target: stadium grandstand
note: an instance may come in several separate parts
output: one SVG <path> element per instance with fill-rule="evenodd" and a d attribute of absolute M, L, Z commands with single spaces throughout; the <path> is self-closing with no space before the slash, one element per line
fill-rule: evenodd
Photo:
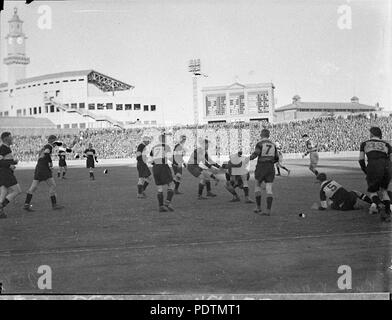
<path fill-rule="evenodd" d="M 292 103 L 278 108 L 275 111 L 275 121 L 280 122 L 298 120 L 303 120 L 320 117 L 337 115 L 340 116 L 344 116 L 362 113 L 364 114 L 375 113 L 382 110 L 377 106 L 372 106 L 359 103 L 359 98 L 355 96 L 351 98 L 351 102 L 305 102 L 301 101 L 301 97 L 299 95 L 295 95 L 292 100 Z"/>
<path fill-rule="evenodd" d="M 22 30 L 23 22 L 19 17 L 16 7 L 13 16 L 9 22 L 9 32 L 6 37 L 7 45 L 7 55 L 3 62 L 8 68 L 8 82 L 0 83 L 0 117 L 20 117 L 24 123 L 25 117 L 44 118 L 49 119 L 59 129 L 75 129 L 117 127 L 123 128 L 134 126 L 164 125 L 160 99 L 147 97 L 136 97 L 132 93 L 134 86 L 92 69 L 77 71 L 69 71 L 26 78 L 26 66 L 31 62 L 26 53 L 25 45 L 27 37 Z M 26 119 L 26 125 L 30 121 Z"/>

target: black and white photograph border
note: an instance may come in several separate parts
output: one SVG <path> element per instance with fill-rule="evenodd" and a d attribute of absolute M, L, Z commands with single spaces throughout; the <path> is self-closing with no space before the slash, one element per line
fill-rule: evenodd
<path fill-rule="evenodd" d="M 115 0 L 56 1 L 0 1 L 0 300 L 202 300 L 192 312 L 196 316 L 225 314 L 240 315 L 240 306 L 234 303 L 212 308 L 208 300 L 359 300 L 389 300 L 392 286 L 391 228 L 392 168 L 392 2 L 388 0 L 243 0 Z M 187 310 L 156 303 L 149 314 L 183 316 Z"/>

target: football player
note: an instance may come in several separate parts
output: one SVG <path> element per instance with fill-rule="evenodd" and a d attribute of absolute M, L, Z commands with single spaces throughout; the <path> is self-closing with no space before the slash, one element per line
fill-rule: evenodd
<path fill-rule="evenodd" d="M 61 146 L 63 144 L 61 142 L 57 142 L 57 137 L 54 135 L 50 135 L 48 139 L 48 143 L 40 150 L 39 154 L 39 158 L 35 169 L 33 181 L 31 186 L 27 192 L 25 203 L 23 208 L 27 211 L 34 211 L 31 205 L 31 201 L 34 193 L 37 189 L 39 184 L 42 182 L 46 182 L 49 187 L 49 192 L 50 198 L 52 205 L 53 210 L 57 210 L 65 208 L 62 206 L 57 204 L 56 185 L 52 172 L 53 170 L 53 164 L 51 156 L 54 148 L 57 146 Z"/>
<path fill-rule="evenodd" d="M 391 179 L 391 174 L 392 148 L 390 144 L 382 139 L 382 130 L 378 127 L 372 127 L 370 130 L 370 139 L 361 143 L 360 148 L 359 164 L 361 168 L 366 175 L 366 179 L 372 203 L 370 208 L 370 212 L 378 213 L 382 208 L 381 216 L 381 220 L 387 222 L 391 222 L 391 210 L 390 206 L 391 202 L 389 197 L 388 190 Z M 367 165 L 365 159 L 365 158 L 367 158 Z"/>
<path fill-rule="evenodd" d="M 141 199 L 146 197 L 145 191 L 151 180 L 151 172 L 147 164 L 146 148 L 150 142 L 150 137 L 144 136 L 142 139 L 142 143 L 138 144 L 136 155 L 137 162 L 138 180 L 137 188 L 138 192 L 137 194 L 137 198 Z"/>
<path fill-rule="evenodd" d="M 175 186 L 174 191 L 175 194 L 182 194 L 179 190 L 179 188 L 182 176 L 182 166 L 186 167 L 186 165 L 184 161 L 185 151 L 186 136 L 182 135 L 180 138 L 180 142 L 174 146 L 173 155 L 172 167 L 174 175 L 174 182 Z"/>
<path fill-rule="evenodd" d="M 305 143 L 306 150 L 305 152 L 302 156 L 303 158 L 306 157 L 309 153 L 310 157 L 310 163 L 309 167 L 310 171 L 314 173 L 317 177 L 318 173 L 316 169 L 319 161 L 318 148 L 317 144 L 312 141 L 307 134 L 303 134 L 302 138 Z"/>
<path fill-rule="evenodd" d="M 3 132 L 1 135 L 0 158 L 0 218 L 6 218 L 7 216 L 4 211 L 4 208 L 12 201 L 22 192 L 20 187 L 14 174 L 14 171 L 18 162 L 18 160 L 14 158 L 11 148 L 10 148 L 13 143 L 13 138 L 10 132 Z"/>
<path fill-rule="evenodd" d="M 256 206 L 255 213 L 269 216 L 271 214 L 271 210 L 273 201 L 273 193 L 272 188 L 275 175 L 275 170 L 274 165 L 279 159 L 277 149 L 275 144 L 270 138 L 270 131 L 267 129 L 263 129 L 261 132 L 261 140 L 256 144 L 255 150 L 252 154 L 249 159 L 251 160 L 258 159 L 255 171 L 255 175 L 256 185 L 255 190 Z M 266 211 L 262 214 L 261 205 L 261 186 L 263 182 L 265 182 L 266 188 L 266 202 L 267 206 Z"/>
<path fill-rule="evenodd" d="M 188 161 L 187 168 L 190 173 L 196 178 L 200 179 L 198 191 L 198 199 L 201 200 L 208 199 L 203 196 L 203 192 L 205 186 L 207 190 L 207 197 L 217 197 L 211 190 L 211 179 L 218 183 L 218 179 L 217 178 L 212 170 L 212 166 L 218 169 L 221 167 L 211 159 L 208 153 L 209 140 L 205 139 L 202 141 L 202 145 L 195 149 L 192 154 Z"/>
<path fill-rule="evenodd" d="M 67 168 L 66 155 L 67 153 L 71 153 L 73 150 L 69 148 L 67 148 L 65 144 L 63 146 L 59 147 L 58 154 L 59 162 L 58 164 L 59 168 L 58 175 L 57 173 L 58 178 L 66 179 L 65 176 L 67 172 Z"/>
<path fill-rule="evenodd" d="M 243 157 L 242 151 L 239 152 L 230 156 L 230 160 L 226 165 L 222 165 L 222 168 L 228 170 L 225 174 L 226 180 L 226 184 L 225 188 L 233 195 L 231 202 L 239 202 L 240 199 L 236 191 L 236 187 L 237 188 L 243 189 L 245 197 L 245 203 L 254 203 L 249 197 L 249 188 L 248 183 L 250 176 L 247 166 L 249 159 Z"/>
<path fill-rule="evenodd" d="M 282 148 L 281 146 L 277 141 L 276 145 L 278 152 L 279 160 L 276 164 L 276 168 L 277 172 L 276 176 L 281 176 L 280 169 L 282 169 L 286 171 L 288 176 L 290 175 L 290 170 L 284 166 L 283 165 L 283 157 Z"/>
<path fill-rule="evenodd" d="M 83 155 L 86 159 L 86 168 L 90 170 L 89 171 L 90 180 L 95 180 L 94 170 L 95 166 L 95 163 L 98 163 L 98 161 L 95 148 L 94 150 L 93 147 L 94 146 L 90 143 L 89 143 L 88 148 L 84 151 L 84 155 Z"/>
<path fill-rule="evenodd" d="M 347 211 L 351 210 L 355 210 L 360 208 L 360 204 L 358 202 L 359 199 L 370 204 L 372 203 L 372 200 L 366 195 L 358 191 L 347 191 L 344 187 L 334 180 L 328 179 L 325 173 L 319 173 L 316 178 L 321 185 L 320 190 L 320 203 L 319 210 L 326 210 L 329 203 L 333 210 Z"/>
<path fill-rule="evenodd" d="M 174 210 L 171 204 L 174 195 L 173 184 L 173 179 L 172 172 L 170 168 L 168 163 L 169 155 L 171 151 L 170 147 L 166 143 L 166 135 L 162 134 L 159 138 L 160 143 L 152 148 L 150 154 L 151 159 L 153 168 L 152 166 L 154 180 L 157 187 L 157 195 L 159 207 L 159 212 L 175 211 Z M 167 196 L 164 201 L 163 190 L 166 185 L 167 187 Z"/>

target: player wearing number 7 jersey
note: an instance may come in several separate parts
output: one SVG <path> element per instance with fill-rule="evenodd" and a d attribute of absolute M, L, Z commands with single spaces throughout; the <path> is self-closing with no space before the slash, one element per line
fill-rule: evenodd
<path fill-rule="evenodd" d="M 267 207 L 266 212 L 262 215 L 270 215 L 273 201 L 273 196 L 272 187 L 275 175 L 275 170 L 274 165 L 279 159 L 278 151 L 274 142 L 269 139 L 270 135 L 270 131 L 267 129 L 263 129 L 261 132 L 261 140 L 257 144 L 254 151 L 251 155 L 249 159 L 251 160 L 258 159 L 255 171 L 255 175 L 256 185 L 255 189 L 256 209 L 253 211 L 258 214 L 262 213 L 261 212 L 261 186 L 264 181 L 266 185 L 266 192 L 267 194 L 266 199 Z"/>
<path fill-rule="evenodd" d="M 384 221 L 389 222 L 391 213 L 390 204 L 391 202 L 387 191 L 391 180 L 391 172 L 392 148 L 390 144 L 382 139 L 382 132 L 380 128 L 376 127 L 372 127 L 370 130 L 370 139 L 361 143 L 360 148 L 359 164 L 366 175 L 366 178 L 368 186 L 368 191 L 373 202 L 370 209 L 371 211 L 378 212 L 385 207 L 385 211 L 381 215 L 381 220 Z M 365 155 L 367 159 L 367 166 L 365 160 Z M 382 200 L 380 198 L 379 193 L 380 193 Z"/>

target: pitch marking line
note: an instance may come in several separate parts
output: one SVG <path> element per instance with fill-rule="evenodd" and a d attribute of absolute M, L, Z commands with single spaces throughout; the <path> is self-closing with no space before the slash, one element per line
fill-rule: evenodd
<path fill-rule="evenodd" d="M 391 234 L 391 231 L 383 231 L 379 232 L 361 232 L 355 233 L 333 234 L 315 235 L 301 236 L 285 237 L 269 238 L 249 239 L 227 240 L 207 241 L 183 243 L 177 243 L 158 245 L 132 246 L 110 247 L 95 248 L 65 249 L 27 252 L 13 253 L 9 251 L 3 252 L 0 251 L 0 257 L 34 256 L 37 255 L 64 254 L 93 253 L 92 252 L 118 251 L 129 250 L 141 250 L 163 248 L 190 247 L 214 245 L 249 243 L 296 240 L 313 239 L 340 237 L 365 236 Z"/>

